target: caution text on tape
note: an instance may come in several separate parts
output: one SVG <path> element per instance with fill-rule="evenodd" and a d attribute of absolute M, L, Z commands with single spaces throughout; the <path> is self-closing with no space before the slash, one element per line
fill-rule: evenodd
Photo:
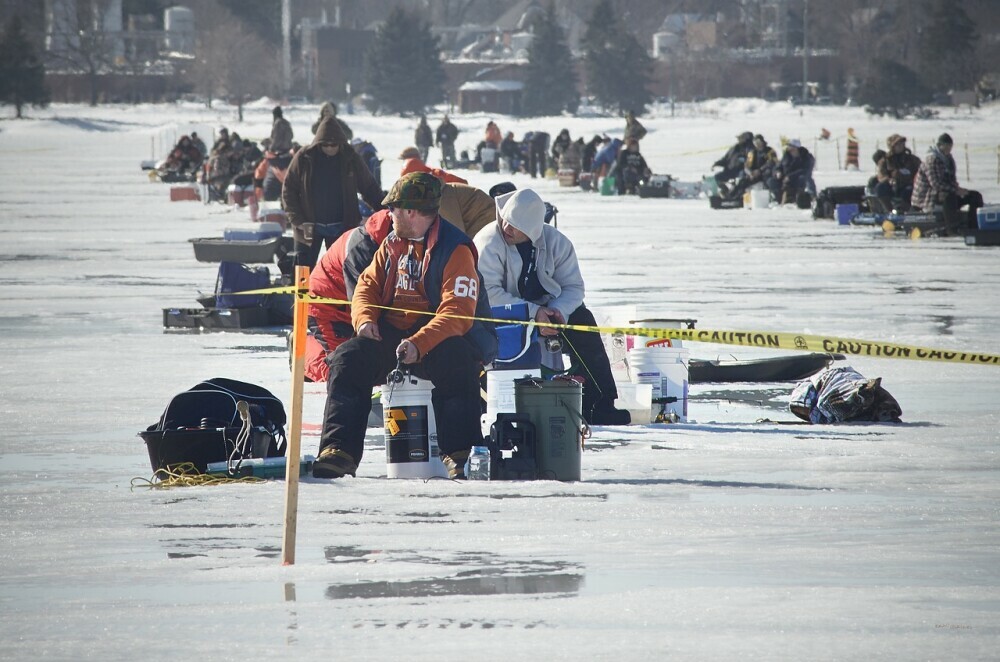
<path fill-rule="evenodd" d="M 634 327 L 608 327 L 564 324 L 452 315 L 442 315 L 451 318 L 476 320 L 501 324 L 514 324 L 544 326 L 560 329 L 602 333 L 610 335 L 629 335 L 655 338 L 762 348 L 835 353 L 893 359 L 936 361 L 982 365 L 1000 365 L 1000 355 L 968 351 L 937 349 L 878 341 L 830 336 L 764 331 Z M 309 303 L 343 305 L 349 305 L 351 301 L 319 297 L 304 292 L 303 296 Z M 280 287 L 241 292 L 233 294 L 271 294 L 296 292 L 294 287 Z M 386 306 L 372 306 L 380 309 L 430 316 L 437 315 L 432 311 L 414 311 Z"/>

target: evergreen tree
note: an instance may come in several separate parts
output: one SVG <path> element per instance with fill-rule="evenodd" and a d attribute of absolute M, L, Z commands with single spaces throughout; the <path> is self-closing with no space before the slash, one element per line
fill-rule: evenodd
<path fill-rule="evenodd" d="M 964 9 L 962 0 L 935 0 L 930 8 L 928 24 L 924 30 L 921 42 L 921 67 L 925 82 L 936 91 L 943 92 L 960 89 L 972 89 L 979 77 L 976 50 L 978 38 L 975 25 Z"/>
<path fill-rule="evenodd" d="M 611 0 L 598 0 L 588 21 L 585 36 L 585 64 L 588 82 L 588 90 L 605 108 L 614 108 L 620 111 L 632 110 L 640 114 L 651 100 L 651 96 L 647 88 L 652 74 L 652 60 L 633 35 L 628 32 L 618 17 Z"/>
<path fill-rule="evenodd" d="M 872 70 L 870 76 L 863 81 L 856 91 L 856 99 L 865 105 L 867 111 L 874 114 L 887 114 L 899 117 L 905 117 L 912 107 L 926 104 L 931 100 L 932 94 L 923 83 L 919 75 L 911 69 L 892 60 L 885 60 Z"/>
<path fill-rule="evenodd" d="M 45 74 L 44 67 L 36 55 L 23 28 L 19 15 L 14 15 L 9 21 L 0 40 L 0 102 L 15 105 L 17 118 L 23 118 L 23 107 L 29 104 L 37 107 L 47 105 L 49 101 L 49 94 L 44 82 Z"/>
<path fill-rule="evenodd" d="M 565 109 L 574 114 L 579 104 L 579 94 L 577 88 L 577 78 L 571 53 L 566 42 L 564 31 L 557 21 L 554 6 L 550 3 L 547 11 L 534 25 L 533 38 L 528 50 L 528 61 L 522 106 L 524 115 L 552 115 L 561 113 Z"/>
<path fill-rule="evenodd" d="M 365 81 L 367 93 L 373 98 L 373 111 L 383 110 L 393 113 L 423 112 L 425 108 L 441 102 L 444 98 L 444 75 L 437 38 L 431 34 L 429 26 L 417 16 L 397 7 L 390 12 L 384 24 L 378 29 L 365 58 Z"/>

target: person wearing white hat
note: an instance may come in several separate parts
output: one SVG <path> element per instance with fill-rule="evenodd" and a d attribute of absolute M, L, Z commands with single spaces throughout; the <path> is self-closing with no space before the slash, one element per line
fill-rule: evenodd
<path fill-rule="evenodd" d="M 595 318 L 583 303 L 585 289 L 574 247 L 569 239 L 556 228 L 545 223 L 546 205 L 532 189 L 520 189 L 496 196 L 497 219 L 478 232 L 473 240 L 479 253 L 478 265 L 484 288 L 492 305 L 527 304 L 530 318 L 541 323 L 596 326 Z M 584 416 L 588 423 L 600 425 L 624 425 L 630 422 L 629 412 L 614 408 L 617 392 L 608 357 L 598 333 L 542 326 L 538 329 L 543 338 L 562 338 L 562 351 L 571 355 L 574 364 L 582 364 Z"/>
<path fill-rule="evenodd" d="M 784 154 L 768 183 L 768 187 L 771 191 L 773 198 L 783 204 L 796 203 L 800 193 L 814 193 L 815 187 L 812 178 L 812 172 L 815 165 L 815 158 L 801 143 L 800 139 L 794 138 L 787 142 Z"/>

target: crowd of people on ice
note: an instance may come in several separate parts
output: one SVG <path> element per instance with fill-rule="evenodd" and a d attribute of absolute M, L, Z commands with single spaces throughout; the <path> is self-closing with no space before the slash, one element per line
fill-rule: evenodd
<path fill-rule="evenodd" d="M 573 139 L 565 128 L 550 142 L 548 133 L 532 130 L 519 141 L 490 120 L 473 158 L 453 156 L 459 131 L 446 115 L 435 132 L 422 115 L 414 134 L 415 145 L 401 152 L 402 170 L 387 192 L 382 188 L 380 159 L 371 144 L 355 137 L 332 103 L 326 103 L 312 127 L 313 139 L 302 148 L 280 106 L 273 109 L 272 133 L 257 146 L 224 129 L 208 152 L 195 134 L 182 137 L 166 161 L 172 172 L 196 172 L 210 183 L 249 175 L 261 200 L 280 200 L 293 234 L 295 263 L 311 269 L 310 294 L 349 303 L 309 305 L 306 379 L 328 382 L 322 436 L 313 475 L 324 479 L 354 475 L 362 458 L 372 391 L 394 367 L 404 366 L 433 383 L 440 455 L 451 477 L 462 478 L 472 443 L 481 438 L 481 369 L 497 359 L 498 337 L 480 320 L 497 316 L 495 305 L 521 311 L 523 322 L 536 322 L 543 363 L 582 383 L 583 416 L 588 424 L 628 424 L 629 413 L 616 408 L 617 391 L 605 348 L 597 334 L 575 331 L 576 327 L 597 325 L 584 303 L 585 286 L 571 240 L 550 223 L 556 212 L 536 191 L 505 182 L 483 192 L 449 170 L 463 165 L 540 177 L 555 169 L 614 179 L 619 194 L 631 193 L 652 174 L 638 147 L 647 130 L 628 112 L 622 140 L 605 135 Z M 969 207 L 972 221 L 982 196 L 957 185 L 951 137 L 942 133 L 924 161 L 911 154 L 903 137 L 893 133 L 875 156 L 877 172 L 870 183 L 872 195 L 895 207 L 904 202 L 919 209 Z M 746 131 L 714 166 L 720 170 L 713 176 L 722 194 L 736 197 L 759 183 L 783 204 L 815 192 L 813 155 L 795 138 L 784 143 L 781 158 L 762 135 Z M 441 168 L 426 163 L 433 145 L 441 150 Z"/>
<path fill-rule="evenodd" d="M 207 149 L 196 132 L 181 136 L 168 155 L 156 168 L 159 178 L 164 182 L 196 181 L 208 187 L 209 200 L 226 200 L 226 189 L 232 184 L 254 187 L 256 200 L 276 201 L 280 200 L 283 183 L 294 156 L 303 146 L 294 140 L 294 132 L 281 107 L 277 106 L 272 109 L 272 127 L 269 136 L 262 139 L 259 144 L 221 126 L 211 149 Z M 350 127 L 337 116 L 337 105 L 327 101 L 321 107 L 319 116 L 311 128 L 314 135 L 322 120 L 328 117 L 334 118 L 353 150 L 358 154 L 373 173 L 377 182 L 381 185 L 380 165 L 381 161 L 374 146 L 366 140 L 354 137 Z"/>
<path fill-rule="evenodd" d="M 554 139 L 545 131 L 526 131 L 519 140 L 511 130 L 503 134 L 494 120 L 488 121 L 483 135 L 472 151 L 464 150 L 456 157 L 455 143 L 460 132 L 446 114 L 433 133 L 425 116 L 421 116 L 414 135 L 414 149 L 421 162 L 427 163 L 431 147 L 438 146 L 441 152 L 440 168 L 453 169 L 476 168 L 484 172 L 504 172 L 526 174 L 534 178 L 552 176 L 561 173 L 571 173 L 575 181 L 583 174 L 590 175 L 584 180 L 597 182 L 606 177 L 612 178 L 618 194 L 635 194 L 640 184 L 652 177 L 652 171 L 639 151 L 639 142 L 646 134 L 646 130 L 630 110 L 625 116 L 626 122 L 623 138 L 611 138 L 606 134 L 593 136 L 588 142 L 581 137 L 573 140 L 568 129 L 563 128 Z"/>
<path fill-rule="evenodd" d="M 953 138 L 947 133 L 941 134 L 923 160 L 912 153 L 904 136 L 893 132 L 885 141 L 885 149 L 879 148 L 872 155 L 876 173 L 868 181 L 866 193 L 879 212 L 941 212 L 950 231 L 956 233 L 976 227 L 976 212 L 984 205 L 981 193 L 959 186 L 956 165 L 952 156 Z M 784 140 L 781 158 L 762 135 L 745 131 L 737 136 L 737 141 L 712 167 L 720 169 L 713 175 L 721 196 L 732 199 L 742 197 L 747 190 L 756 185 L 764 186 L 776 202 L 788 205 L 816 197 L 816 186 L 813 175 L 816 159 L 798 139 Z M 958 211 L 964 207 L 969 209 L 964 216 Z"/>

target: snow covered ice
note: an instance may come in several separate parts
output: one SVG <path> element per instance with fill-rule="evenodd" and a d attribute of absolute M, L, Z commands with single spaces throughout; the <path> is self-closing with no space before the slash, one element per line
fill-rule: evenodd
<path fill-rule="evenodd" d="M 357 479 L 301 483 L 295 565 L 281 566 L 284 483 L 131 491 L 131 478 L 151 475 L 145 448 L 137 433 L 156 421 L 170 397 L 206 378 L 221 376 L 257 383 L 289 402 L 288 358 L 282 333 L 164 333 L 162 307 L 196 307 L 197 291 L 212 291 L 217 265 L 195 262 L 188 238 L 220 235 L 224 227 L 249 223 L 246 210 L 169 200 L 167 185 L 150 183 L 138 166 L 193 128 L 206 137 L 221 124 L 258 140 L 268 134 L 272 101 L 260 100 L 238 124 L 233 107 L 181 105 L 31 108 L 29 121 L 0 121 L 0 395 L 5 424 L 0 429 L 0 659 L 449 659 L 472 655 L 479 659 L 995 659 L 1000 645 L 1000 367 L 852 357 L 845 363 L 882 382 L 903 407 L 903 425 L 786 426 L 789 384 L 694 387 L 687 424 L 597 428 L 585 448 L 581 483 L 386 480 L 382 437 L 372 429 Z M 558 226 L 575 242 L 593 309 L 634 304 L 658 317 L 696 317 L 701 328 L 824 334 L 964 351 L 1000 353 L 1000 248 L 966 247 L 961 238 L 908 240 L 865 228 L 839 226 L 796 209 L 712 211 L 706 201 L 601 197 L 518 174 L 518 187 L 532 186 L 559 209 Z M 859 110 L 728 100 L 658 110 L 640 118 L 650 132 L 641 147 L 654 172 L 697 180 L 744 129 L 763 133 L 774 146 L 783 134 L 817 150 L 817 186 L 864 184 L 873 168 L 867 156 L 892 132 L 905 134 L 919 156 L 943 130 L 955 137 L 960 182 L 1000 204 L 996 158 L 1000 105 L 919 122 L 871 118 Z M 473 149 L 489 119 L 520 136 L 528 129 L 620 135 L 624 120 L 606 117 L 521 119 L 460 114 L 458 149 Z M 377 145 L 388 187 L 416 121 L 411 119 L 345 115 L 355 134 Z M 813 142 L 823 127 L 841 137 L 849 126 L 861 139 L 862 172 L 837 171 L 836 144 Z M 304 453 L 316 454 L 324 387 L 306 385 Z M 287 108 L 298 141 L 307 141 L 317 105 Z M 747 348 L 689 344 L 694 357 L 749 356 Z M 462 172 L 484 190 L 509 176 Z"/>

